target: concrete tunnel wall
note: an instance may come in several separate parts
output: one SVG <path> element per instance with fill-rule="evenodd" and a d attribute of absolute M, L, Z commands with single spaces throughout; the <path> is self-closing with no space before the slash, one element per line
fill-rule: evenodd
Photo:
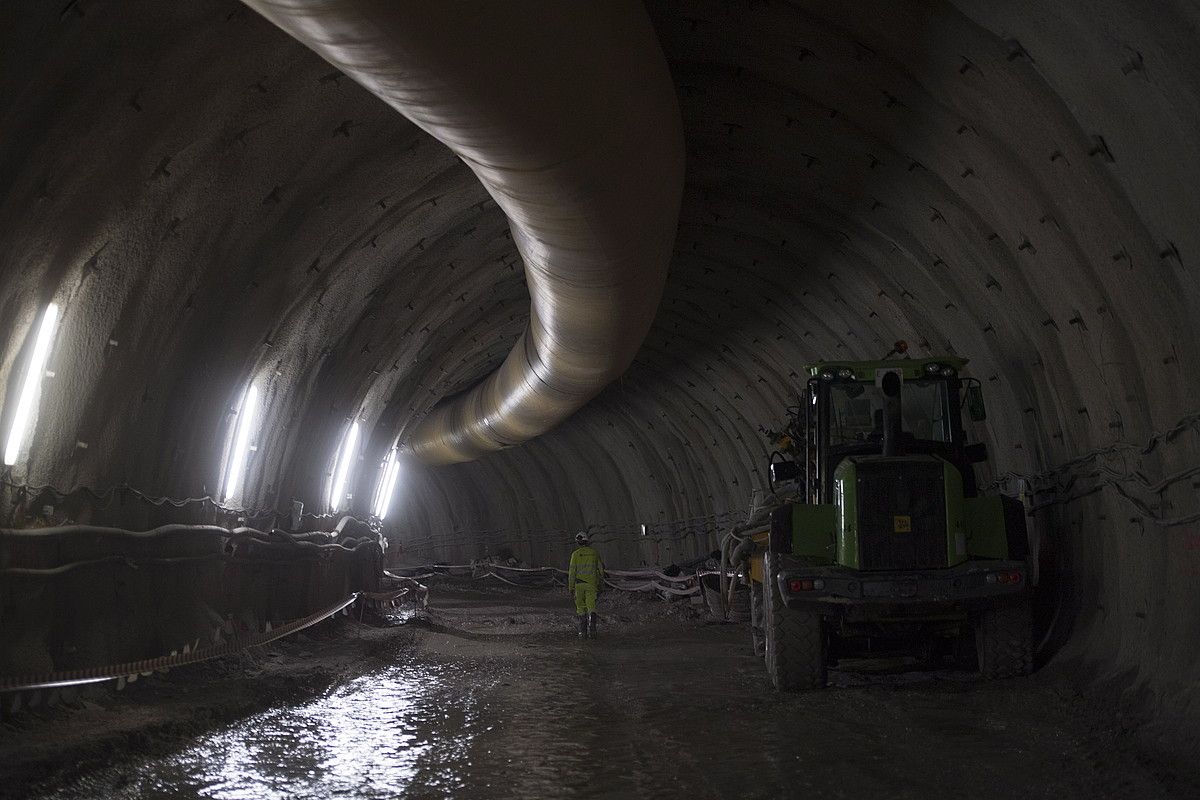
<path fill-rule="evenodd" d="M 631 370 L 574 418 L 543 439 L 471 464 L 433 470 L 406 464 L 386 529 L 402 556 L 459 559 L 507 548 L 533 563 L 562 560 L 571 528 L 597 525 L 614 561 L 677 559 L 704 552 L 765 486 L 766 428 L 778 426 L 808 360 L 879 357 L 903 337 L 917 356 L 948 351 L 968 357 L 989 398 L 990 476 L 1022 476 L 1043 538 L 1043 569 L 1063 596 L 1051 638 L 1149 693 L 1164 717 L 1196 712 L 1200 547 L 1195 520 L 1197 254 L 1200 250 L 1200 60 L 1193 54 L 1199 14 L 1184 3 L 1060 3 L 674 3 L 647 4 L 678 87 L 688 151 L 687 186 L 671 274 L 657 322 Z M 365 514 L 382 454 L 439 399 L 471 387 L 502 359 L 525 324 L 528 298 L 506 221 L 468 171 L 443 148 L 281 32 L 232 0 L 177 4 L 74 1 L 60 8 L 20 1 L 0 8 L 0 375 L 5 391 L 0 427 L 7 431 L 35 316 L 51 298 L 64 307 L 30 451 L 10 474 L 12 482 L 101 489 L 126 483 L 154 494 L 189 498 L 216 491 L 232 415 L 246 382 L 258 381 L 264 422 L 249 466 L 246 505 L 285 508 L 292 497 L 323 507 L 334 451 L 350 418 L 362 418 L 367 443 L 354 480 L 354 511 Z"/>

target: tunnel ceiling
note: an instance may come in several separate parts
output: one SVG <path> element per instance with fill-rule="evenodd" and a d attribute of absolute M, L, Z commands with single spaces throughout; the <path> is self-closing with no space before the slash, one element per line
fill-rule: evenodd
<path fill-rule="evenodd" d="M 631 369 L 574 418 L 541 440 L 468 464 L 436 470 L 407 466 L 390 531 L 397 537 L 463 546 L 518 529 L 533 542 L 564 526 L 701 525 L 743 510 L 765 483 L 766 428 L 779 427 L 807 362 L 820 358 L 876 358 L 905 338 L 916 356 L 947 352 L 969 357 L 993 410 L 985 431 L 996 472 L 1032 473 L 1118 440 L 1141 441 L 1194 411 L 1197 230 L 1200 138 L 1194 11 L 1166 3 L 1146 20 L 1132 3 L 699 3 L 651 2 L 647 5 L 677 86 L 687 146 L 686 192 L 666 292 L 654 327 Z M 506 219 L 468 169 L 443 147 L 282 32 L 231 0 L 178 3 L 6 3 L 0 11 L 0 239 L 0 359 L 6 431 L 36 316 L 50 299 L 64 307 L 31 447 L 12 478 L 67 487 L 127 484 L 176 498 L 215 492 L 235 406 L 249 380 L 261 388 L 263 423 L 248 472 L 249 505 L 323 504 L 335 449 L 351 417 L 362 418 L 367 444 L 355 484 L 356 510 L 364 513 L 381 457 L 441 399 L 468 389 L 499 364 L 527 323 L 529 297 Z"/>

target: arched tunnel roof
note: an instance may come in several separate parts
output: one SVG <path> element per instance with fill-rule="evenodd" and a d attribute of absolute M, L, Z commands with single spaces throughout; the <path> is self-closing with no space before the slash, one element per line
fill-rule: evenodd
<path fill-rule="evenodd" d="M 1110 486 L 1055 507 L 1052 544 L 1070 556 L 1074 610 L 1087 620 L 1101 607 L 1117 623 L 1090 629 L 1096 647 L 1131 658 L 1177 640 L 1181 624 L 1196 617 L 1198 557 L 1179 527 L 1155 522 L 1191 513 L 1189 482 L 1159 486 L 1153 508 L 1131 502 L 1128 480 L 1141 469 L 1148 486 L 1195 463 L 1195 438 L 1152 436 L 1194 419 L 1200 238 L 1200 65 L 1195 56 L 1196 10 L 1168 3 L 1149 16 L 1134 2 L 738 3 L 649 1 L 648 9 L 676 85 L 687 148 L 685 197 L 665 294 L 655 324 L 630 370 L 563 426 L 526 445 L 452 468 L 405 466 L 387 532 L 414 552 L 471 555 L 486 547 L 513 547 L 532 560 L 560 557 L 574 528 L 590 524 L 618 539 L 644 523 L 673 543 L 728 521 L 766 488 L 767 429 L 779 426 L 811 360 L 878 358 L 903 338 L 914 355 L 963 355 L 989 395 L 988 441 L 995 475 L 1033 476 L 1152 441 L 1164 445 L 1099 477 Z M 7 2 L 0 11 L 0 370 L 6 431 L 19 390 L 17 374 L 43 306 L 54 300 L 63 310 L 28 451 L 11 473 L 14 482 L 100 489 L 125 484 L 173 498 L 215 493 L 239 397 L 251 380 L 260 388 L 263 422 L 247 474 L 246 504 L 285 507 L 293 497 L 321 507 L 337 447 L 351 418 L 362 419 L 366 447 L 352 487 L 363 514 L 385 452 L 439 400 L 470 388 L 499 364 L 527 323 L 529 298 L 506 219 L 469 170 L 445 148 L 263 19 L 234 1 L 72 3 Z M 1188 638 L 1163 673 L 1181 676 L 1200 643 Z"/>

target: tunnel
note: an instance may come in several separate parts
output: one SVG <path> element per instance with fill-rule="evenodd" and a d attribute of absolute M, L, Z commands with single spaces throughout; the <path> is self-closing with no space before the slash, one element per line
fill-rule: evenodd
<path fill-rule="evenodd" d="M 1197 392 L 1200 234 L 1200 11 L 1188 3 L 1089 2 L 653 0 L 597 4 L 444 2 L 13 0 L 0 5 L 0 438 L 6 446 L 0 501 L 0 771 L 14 796 L 811 796 L 919 797 L 938 785 L 925 759 L 948 756 L 958 770 L 942 785 L 975 796 L 1195 797 L 1200 736 L 1200 404 Z M 988 456 L 972 466 L 980 495 L 1012 497 L 1027 528 L 1033 676 L 979 684 L 950 670 L 846 672 L 817 693 L 775 694 L 753 654 L 728 536 L 761 522 L 779 498 L 771 470 L 791 412 L 805 405 L 813 364 L 965 359 L 960 376 L 986 396 L 987 418 L 962 423 Z M 287 708 L 309 709 L 303 741 L 333 737 L 342 753 L 394 778 L 341 793 L 298 765 L 280 772 L 293 788 L 239 783 L 249 769 L 228 750 L 244 720 L 276 719 Z M 624 584 L 600 597 L 601 636 L 580 655 L 564 578 L 580 530 Z M 370 738 L 382 708 L 413 725 L 412 746 Z M 360 630 L 365 614 L 388 618 L 401 598 L 425 623 Z M 201 784 L 196 771 L 218 751 L 238 765 Z M 139 763 L 119 781 L 101 747 Z M 289 678 L 288 665 L 324 660 L 326 673 Z M 545 691 L 506 697 L 522 673 Z M 562 721 L 578 712 L 600 717 L 585 732 Z M 580 699 L 581 684 L 625 694 Z M 821 749 L 820 735 L 865 747 Z"/>

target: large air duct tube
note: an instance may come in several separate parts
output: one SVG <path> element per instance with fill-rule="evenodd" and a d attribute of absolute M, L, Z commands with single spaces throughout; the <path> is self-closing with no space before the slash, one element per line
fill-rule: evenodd
<path fill-rule="evenodd" d="M 532 302 L 529 326 L 500 368 L 472 390 L 440 403 L 407 436 L 408 449 L 427 463 L 457 463 L 534 438 L 566 419 L 626 369 L 646 335 L 660 301 L 676 230 L 683 179 L 683 140 L 677 100 L 662 52 L 640 1 L 614 0 L 599 2 L 391 2 L 387 0 L 245 0 L 250 5 L 452 149 L 470 167 L 509 218 L 514 241 L 523 258 Z"/>

